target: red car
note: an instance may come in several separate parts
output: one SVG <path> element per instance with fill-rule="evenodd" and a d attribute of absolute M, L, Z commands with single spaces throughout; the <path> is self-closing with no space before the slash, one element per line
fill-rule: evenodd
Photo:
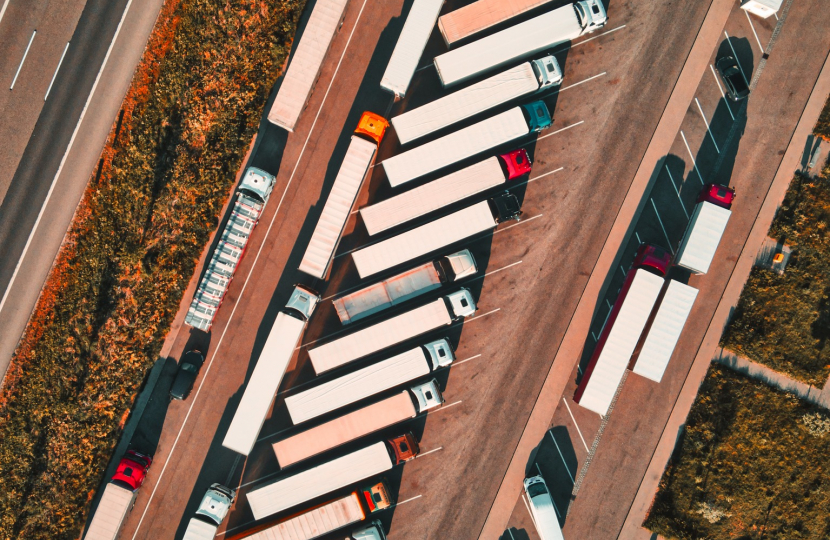
<path fill-rule="evenodd" d="M 141 486 L 146 476 L 148 470 L 153 461 L 151 456 L 140 453 L 129 449 L 119 463 L 117 470 L 111 482 L 135 491 Z"/>

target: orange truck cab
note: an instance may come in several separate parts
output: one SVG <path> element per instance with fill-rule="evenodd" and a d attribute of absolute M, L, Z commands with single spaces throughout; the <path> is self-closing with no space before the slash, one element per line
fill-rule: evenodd
<path fill-rule="evenodd" d="M 374 141 L 379 146 L 389 124 L 383 117 L 372 112 L 366 111 L 361 117 L 354 133 Z"/>
<path fill-rule="evenodd" d="M 413 434 L 411 432 L 395 437 L 386 442 L 393 452 L 395 464 L 400 464 L 415 458 L 420 452 L 418 443 Z"/>

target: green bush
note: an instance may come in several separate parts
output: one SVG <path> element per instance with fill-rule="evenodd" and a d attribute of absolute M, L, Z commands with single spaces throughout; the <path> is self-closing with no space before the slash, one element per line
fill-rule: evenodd
<path fill-rule="evenodd" d="M 820 387 L 824 385 L 830 372 L 830 266 L 830 168 L 817 180 L 796 175 L 770 229 L 770 236 L 787 244 L 794 250 L 784 275 L 759 268 L 753 270 L 743 290 L 737 307 L 722 337 L 722 346 L 797 379 Z"/>
<path fill-rule="evenodd" d="M 685 431 L 661 480 L 659 489 L 644 525 L 651 531 L 668 538 L 687 539 L 770 539 L 793 540 L 830 538 L 830 421 L 826 411 L 819 411 L 803 401 L 720 366 L 712 365 L 688 417 Z"/>
<path fill-rule="evenodd" d="M 122 115 L 103 153 L 102 164 L 89 185 L 7 375 L 0 399 L 0 538 L 76 539 L 143 377 L 156 358 L 200 256 L 259 123 L 267 97 L 285 60 L 305 0 L 167 0 L 122 107 Z"/>

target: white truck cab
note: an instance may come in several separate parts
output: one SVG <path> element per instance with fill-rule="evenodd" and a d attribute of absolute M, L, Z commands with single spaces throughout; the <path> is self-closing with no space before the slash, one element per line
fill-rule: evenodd
<path fill-rule="evenodd" d="M 598 0 L 580 0 L 573 5 L 583 29 L 583 33 L 591 32 L 605 25 L 607 21 L 607 14 L 603 4 Z"/>
<path fill-rule="evenodd" d="M 542 58 L 531 61 L 531 66 L 539 84 L 539 91 L 561 84 L 563 76 L 559 63 L 553 55 L 549 55 Z"/>
<path fill-rule="evenodd" d="M 307 287 L 301 285 L 297 285 L 291 295 L 286 305 L 285 312 L 302 320 L 308 320 L 315 309 L 320 300 L 319 294 Z"/>
<path fill-rule="evenodd" d="M 411 387 L 410 391 L 417 401 L 418 411 L 420 413 L 433 408 L 440 406 L 444 401 L 436 379 Z"/>
<path fill-rule="evenodd" d="M 226 517 L 235 499 L 235 491 L 215 482 L 206 492 L 196 512 L 196 518 L 191 518 L 182 540 L 209 540 L 214 538 L 218 528 Z"/>
<path fill-rule="evenodd" d="M 267 172 L 255 167 L 249 167 L 246 171 L 239 185 L 239 190 L 257 199 L 262 203 L 266 203 L 275 184 L 275 177 Z"/>
<path fill-rule="evenodd" d="M 375 520 L 364 527 L 353 531 L 351 536 L 353 540 L 387 540 L 379 520 Z"/>
<path fill-rule="evenodd" d="M 477 308 L 474 300 L 469 290 L 465 288 L 463 288 L 458 291 L 445 296 L 445 300 L 449 305 L 453 319 L 457 319 L 470 316 L 474 314 Z"/>
<path fill-rule="evenodd" d="M 440 339 L 424 345 L 423 347 L 428 352 L 432 370 L 436 370 L 440 368 L 451 364 L 455 359 L 451 345 L 447 339 Z"/>
<path fill-rule="evenodd" d="M 448 255 L 439 261 L 445 274 L 450 274 L 446 270 L 444 263 L 448 263 L 452 276 L 448 281 L 455 281 L 473 275 L 478 271 L 473 255 L 468 249 L 467 249 Z"/>

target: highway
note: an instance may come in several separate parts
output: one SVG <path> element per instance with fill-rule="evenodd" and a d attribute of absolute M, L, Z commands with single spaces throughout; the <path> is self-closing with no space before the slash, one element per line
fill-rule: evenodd
<path fill-rule="evenodd" d="M 0 59 L 0 79 L 9 90 L 0 93 L 0 133 L 5 143 L 0 150 L 0 294 L 0 373 L 5 374 L 10 358 L 23 331 L 79 201 L 99 158 L 161 5 L 161 0 L 98 0 L 59 2 L 43 0 L 6 0 L 0 26 L 0 47 L 5 53 Z"/>

